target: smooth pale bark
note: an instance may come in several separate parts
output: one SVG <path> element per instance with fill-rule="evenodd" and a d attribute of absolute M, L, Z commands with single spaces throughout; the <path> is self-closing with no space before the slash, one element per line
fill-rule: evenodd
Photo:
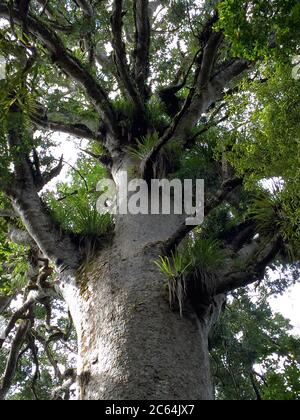
<path fill-rule="evenodd" d="M 104 251 L 77 278 L 77 286 L 81 289 L 72 296 L 71 289 L 65 291 L 66 301 L 71 300 L 70 305 L 78 334 L 79 348 L 78 373 L 79 399 L 91 400 L 106 399 L 161 399 L 178 400 L 182 399 L 209 400 L 213 398 L 213 389 L 208 348 L 209 322 L 200 322 L 192 312 L 187 313 L 181 318 L 179 314 L 170 310 L 165 280 L 153 263 L 160 253 L 160 243 L 170 235 L 175 216 L 129 216 L 118 223 L 113 244 Z"/>

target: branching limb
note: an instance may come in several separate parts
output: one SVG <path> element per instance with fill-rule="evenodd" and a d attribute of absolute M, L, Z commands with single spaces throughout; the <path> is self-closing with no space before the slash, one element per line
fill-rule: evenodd
<path fill-rule="evenodd" d="M 64 380 L 63 379 L 63 375 L 60 370 L 59 365 L 59 364 L 53 355 L 50 346 L 49 342 L 40 334 L 36 331 L 33 330 L 32 333 L 33 335 L 43 346 L 48 359 L 54 370 L 55 377 L 60 381 Z"/>
<path fill-rule="evenodd" d="M 180 68 L 172 85 L 160 89 L 158 94 L 160 98 L 165 105 L 167 111 L 169 116 L 174 117 L 180 110 L 181 103 L 179 99 L 176 94 L 182 89 L 186 86 L 189 76 L 197 60 L 201 50 L 199 50 L 195 55 L 184 76 L 182 81 L 180 83 L 181 76 L 183 72 L 183 68 Z"/>
<path fill-rule="evenodd" d="M 243 180 L 240 178 L 231 178 L 233 179 L 228 179 L 224 181 L 219 189 L 211 199 L 206 203 L 205 208 L 205 216 L 206 216 L 224 201 L 225 201 L 231 193 L 243 184 Z"/>
<path fill-rule="evenodd" d="M 256 400 L 258 401 L 262 401 L 263 399 L 260 391 L 255 377 L 255 374 L 252 370 L 249 374 L 251 383 L 255 394 L 256 396 Z"/>
<path fill-rule="evenodd" d="M 115 60 L 119 78 L 122 80 L 127 96 L 131 99 L 133 103 L 136 107 L 138 113 L 143 115 L 145 112 L 145 107 L 137 86 L 134 80 L 132 79 L 129 66 L 127 62 L 125 43 L 124 43 L 122 38 L 123 18 L 123 0 L 115 0 L 113 13 L 111 19 L 111 24 L 113 37 L 113 41 Z"/>
<path fill-rule="evenodd" d="M 63 156 L 60 159 L 58 163 L 54 168 L 49 171 L 44 171 L 46 172 L 42 173 L 41 170 L 40 160 L 36 149 L 33 149 L 33 161 L 31 165 L 31 168 L 34 184 L 38 192 L 39 191 L 43 189 L 43 188 L 55 178 L 60 175 L 61 172 L 63 168 L 64 161 Z"/>
<path fill-rule="evenodd" d="M 94 12 L 92 4 L 87 0 L 76 0 L 76 2 L 80 8 L 81 8 L 85 15 L 91 18 L 94 16 Z"/>
<path fill-rule="evenodd" d="M 87 0 L 75 0 L 76 4 L 80 7 L 83 12 L 85 19 L 86 22 L 88 26 L 88 31 L 85 33 L 84 38 L 84 46 L 86 51 L 88 52 L 89 62 L 91 65 L 95 64 L 95 45 L 94 40 L 92 35 L 95 31 L 94 9 L 91 3 Z"/>
<path fill-rule="evenodd" d="M 68 369 L 64 375 L 63 381 L 62 385 L 54 389 L 52 395 L 52 400 L 69 400 L 70 396 L 70 389 L 72 385 L 76 382 L 77 377 L 75 369 Z"/>
<path fill-rule="evenodd" d="M 207 111 L 213 103 L 220 100 L 224 95 L 224 89 L 229 82 L 249 68 L 249 63 L 245 60 L 237 59 L 222 71 L 213 77 L 207 82 L 205 76 L 200 75 L 197 79 L 201 84 L 202 88 L 194 87 L 191 91 L 182 109 L 175 117 L 172 123 L 164 134 L 156 144 L 141 165 L 141 171 L 145 178 L 152 176 L 153 166 L 157 159 L 161 150 L 166 144 L 174 139 L 181 139 L 184 143 L 191 128 L 196 125 L 201 115 Z M 211 53 L 207 55 L 211 58 Z"/>
<path fill-rule="evenodd" d="M 111 157 L 107 154 L 103 154 L 99 155 L 92 152 L 88 150 L 83 149 L 79 149 L 84 153 L 85 153 L 89 156 L 95 159 L 105 166 L 110 168 L 111 167 L 113 162 Z"/>
<path fill-rule="evenodd" d="M 40 377 L 40 368 L 38 356 L 38 348 L 35 343 L 35 339 L 33 335 L 32 334 L 28 334 L 28 338 L 29 344 L 28 346 L 31 352 L 32 356 L 32 358 L 35 368 L 34 374 L 31 383 L 31 389 L 34 396 L 35 400 L 39 400 L 36 390 L 36 384 Z"/>
<path fill-rule="evenodd" d="M 8 308 L 10 304 L 13 299 L 13 296 L 0 296 L 0 315 Z"/>
<path fill-rule="evenodd" d="M 149 74 L 150 65 L 149 64 L 150 45 L 151 37 L 150 21 L 149 16 L 149 0 L 134 0 L 133 4 L 134 8 L 135 26 L 136 26 L 135 43 L 134 59 L 135 63 L 134 70 L 136 82 L 138 86 L 140 92 L 146 99 L 148 96 L 147 85 L 146 85 Z"/>
<path fill-rule="evenodd" d="M 209 82 L 212 76 L 212 74 L 219 49 L 220 45 L 224 38 L 223 33 L 213 32 L 209 38 L 207 43 L 204 49 L 200 70 L 198 77 L 197 83 L 199 90 L 202 90 Z"/>
<path fill-rule="evenodd" d="M 81 139 L 84 138 L 89 140 L 93 140 L 104 141 L 103 136 L 99 133 L 95 133 L 91 130 L 85 125 L 81 123 L 82 124 L 68 124 L 49 119 L 46 117 L 41 117 L 36 114 L 31 114 L 30 117 L 31 121 L 39 127 L 47 130 L 64 133 L 68 134 L 72 136 L 77 137 Z"/>
<path fill-rule="evenodd" d="M 18 329 L 15 337 L 13 341 L 8 359 L 3 377 L 0 384 L 0 400 L 4 400 L 10 388 L 17 369 L 17 365 L 19 358 L 19 354 L 25 341 L 28 332 L 31 324 L 30 320 L 22 321 L 22 322 Z"/>
<path fill-rule="evenodd" d="M 242 180 L 238 178 L 235 178 L 224 181 L 220 188 L 212 198 L 205 204 L 204 211 L 204 215 L 207 216 L 217 207 L 224 201 L 228 198 L 231 193 L 237 188 L 242 185 Z M 167 242 L 164 247 L 164 251 L 167 255 L 174 250 L 184 239 L 194 228 L 194 226 L 187 226 L 186 224 L 182 224 L 174 234 Z"/>
<path fill-rule="evenodd" d="M 27 19 L 29 11 L 30 4 L 30 0 L 18 0 L 17 3 L 17 8 L 21 18 L 23 22 L 23 31 L 24 33 L 28 33 Z"/>
<path fill-rule="evenodd" d="M 224 232 L 220 235 L 218 239 L 222 240 L 227 248 L 236 253 L 248 242 L 252 240 L 255 234 L 255 224 L 254 220 L 247 220 L 244 222 L 239 224 Z"/>
<path fill-rule="evenodd" d="M 52 7 L 50 0 L 36 0 L 37 2 L 40 6 L 41 7 L 40 16 L 42 16 L 45 14 L 49 19 L 50 21 L 52 18 L 52 23 L 55 23 L 59 25 L 60 27 L 60 23 L 57 23 L 58 19 L 58 18 L 62 17 L 66 23 L 70 23 L 66 18 L 63 13 L 59 13 L 56 9 Z"/>
<path fill-rule="evenodd" d="M 41 179 L 39 185 L 37 186 L 38 190 L 40 190 L 60 174 L 63 168 L 64 163 L 63 156 L 62 156 L 59 161 L 58 165 L 48 172 L 41 174 Z"/>
<path fill-rule="evenodd" d="M 250 284 L 254 283 L 262 278 L 263 278 L 265 271 L 268 266 L 279 253 L 282 248 L 282 240 L 280 237 L 276 237 L 267 244 L 264 242 L 260 244 L 259 242 L 253 241 L 241 250 L 238 257 L 234 260 L 232 269 L 226 273 L 220 276 L 216 288 L 216 293 L 227 293 L 241 287 L 245 287 Z M 243 267 L 243 269 L 235 269 L 234 267 Z"/>
<path fill-rule="evenodd" d="M 46 296 L 45 292 L 37 291 L 32 291 L 28 296 L 28 297 L 25 303 L 14 313 L 9 322 L 3 334 L 0 338 L 0 349 L 1 349 L 4 343 L 11 332 L 15 327 L 17 323 L 35 303 L 42 299 Z"/>
<path fill-rule="evenodd" d="M 20 217 L 27 231 L 44 255 L 56 264 L 57 268 L 68 267 L 73 268 L 77 267 L 79 258 L 78 251 L 68 235 L 62 233 L 46 210 L 38 194 L 38 187 L 35 183 L 32 171 L 32 167 L 28 156 L 25 152 L 13 157 L 14 158 L 15 176 L 15 181 L 13 185 L 9 185 L 3 190 L 11 201 L 15 211 Z M 23 134 L 20 126 L 11 126 L 9 133 L 9 144 L 11 149 L 22 147 L 23 141 Z M 57 172 L 61 166 L 61 161 L 56 170 Z M 49 180 L 54 173 L 47 175 Z"/>
<path fill-rule="evenodd" d="M 118 139 L 119 137 L 118 124 L 112 106 L 104 89 L 84 67 L 79 60 L 70 53 L 65 47 L 61 39 L 49 28 L 45 24 L 38 21 L 38 19 L 29 14 L 27 17 L 28 30 L 40 40 L 45 46 L 52 56 L 53 61 L 57 63 L 69 76 L 80 84 L 84 89 L 87 95 L 101 115 L 102 119 L 113 138 Z M 6 3 L 0 0 L 0 16 L 8 19 L 12 19 L 14 23 L 22 25 L 23 21 L 16 9 L 10 10 Z"/>
<path fill-rule="evenodd" d="M 96 62 L 100 65 L 104 73 L 112 75 L 115 79 L 121 92 L 126 96 L 126 94 L 124 91 L 124 83 L 121 78 L 119 74 L 117 67 L 116 69 L 116 64 L 113 55 L 114 54 L 108 55 L 102 51 L 101 51 L 96 48 L 95 53 L 95 58 Z"/>
<path fill-rule="evenodd" d="M 195 144 L 198 138 L 202 136 L 210 130 L 211 128 L 216 127 L 223 122 L 224 122 L 229 119 L 229 114 L 227 114 L 217 120 L 212 120 L 207 123 L 204 127 L 192 136 L 186 140 L 185 144 L 185 148 L 188 149 L 192 148 Z"/>

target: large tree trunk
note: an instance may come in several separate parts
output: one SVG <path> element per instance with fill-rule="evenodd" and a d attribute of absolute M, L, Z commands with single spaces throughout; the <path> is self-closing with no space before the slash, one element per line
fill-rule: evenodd
<path fill-rule="evenodd" d="M 170 221 L 171 216 L 136 216 L 127 218 L 118 226 L 113 244 L 100 255 L 78 278 L 80 293 L 78 297 L 74 315 L 79 341 L 79 363 L 78 367 L 80 398 L 89 400 L 106 399 L 192 399 L 208 400 L 213 398 L 213 391 L 208 346 L 209 329 L 205 322 L 200 322 L 192 312 L 186 313 L 183 317 L 170 309 L 164 280 L 153 263 L 160 253 L 159 241 L 169 234 L 168 230 L 172 225 Z"/>

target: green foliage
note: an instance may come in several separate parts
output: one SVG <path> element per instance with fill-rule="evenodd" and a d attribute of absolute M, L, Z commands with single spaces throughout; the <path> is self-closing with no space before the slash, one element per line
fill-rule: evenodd
<path fill-rule="evenodd" d="M 16 106 L 23 111 L 23 115 L 27 115 L 32 112 L 36 111 L 36 98 L 34 94 L 28 90 L 28 87 L 26 83 L 27 74 L 23 72 L 26 65 L 27 59 L 24 48 L 16 46 L 9 46 L 8 41 L 0 35 L 0 55 L 4 54 L 4 56 L 6 63 L 5 69 L 7 78 L 0 80 L 1 95 L 0 100 L 0 122 L 5 125 L 10 109 L 14 106 Z M 10 51 L 17 56 L 10 55 Z"/>
<path fill-rule="evenodd" d="M 70 170 L 71 176 L 71 183 L 59 183 L 57 192 L 48 192 L 45 198 L 52 214 L 56 220 L 64 230 L 85 236 L 94 239 L 100 238 L 108 234 L 111 230 L 113 223 L 111 215 L 107 214 L 103 215 L 98 212 L 96 206 L 99 195 L 95 188 L 97 184 L 106 174 L 105 170 L 99 165 L 94 166 L 94 161 L 90 159 L 82 159 L 77 162 L 77 170 Z"/>
<path fill-rule="evenodd" d="M 262 192 L 251 202 L 249 209 L 249 216 L 254 219 L 259 232 L 267 243 L 276 236 L 280 236 L 286 243 L 288 254 L 289 252 L 290 261 L 294 261 L 299 257 L 298 245 L 300 240 L 299 223 L 299 214 L 297 204 L 295 206 L 290 195 L 277 189 L 271 194 L 267 194 L 266 192 Z"/>
<path fill-rule="evenodd" d="M 166 277 L 168 281 L 169 295 L 169 302 L 171 308 L 177 302 L 179 306 L 180 315 L 182 316 L 183 310 L 183 304 L 185 296 L 185 280 L 184 276 L 188 269 L 191 264 L 186 261 L 183 255 L 177 251 L 174 253 L 172 252 L 171 258 L 165 257 L 160 256 L 159 261 L 154 261 L 155 265 L 159 268 L 160 272 Z"/>
<path fill-rule="evenodd" d="M 276 66 L 268 64 L 261 70 L 261 76 L 265 82 L 250 83 L 246 82 L 241 85 L 241 92 L 233 97 L 229 102 L 231 116 L 230 120 L 233 130 L 223 133 L 223 141 L 219 146 L 227 149 L 226 156 L 241 175 L 245 175 L 247 182 L 252 184 L 263 178 L 280 177 L 287 183 L 292 183 L 299 178 L 299 148 L 300 140 L 299 109 L 300 82 L 292 78 L 292 67 L 291 62 L 284 65 L 277 64 Z"/>
<path fill-rule="evenodd" d="M 209 271 L 213 271 L 225 260 L 226 256 L 220 242 L 213 238 L 209 237 L 202 237 L 201 232 L 186 242 L 181 249 L 171 254 L 171 257 L 160 257 L 159 261 L 155 261 L 155 263 L 165 277 L 169 279 L 174 278 L 181 278 L 200 268 L 204 268 Z"/>
<path fill-rule="evenodd" d="M 1 262 L 0 271 L 0 295 L 11 295 L 21 291 L 28 281 L 27 275 L 29 271 L 28 256 L 28 250 L 26 247 L 15 244 L 7 239 L 7 231 L 9 228 L 5 222 L 0 221 L 0 258 Z"/>
<path fill-rule="evenodd" d="M 140 161 L 141 161 L 146 158 L 158 141 L 160 135 L 156 132 L 147 135 L 138 140 L 136 146 L 134 147 L 129 147 L 128 150 L 131 156 L 132 156 Z"/>
<path fill-rule="evenodd" d="M 203 276 L 209 276 L 214 274 L 220 264 L 224 262 L 225 258 L 225 254 L 223 249 L 221 249 L 221 243 L 214 239 L 209 237 L 205 238 L 199 233 L 196 237 L 189 239 L 185 245 L 174 253 L 172 252 L 171 257 L 166 256 L 164 257 L 160 256 L 159 260 L 154 262 L 168 282 L 169 290 L 169 298 L 171 308 L 176 301 L 179 305 L 180 314 L 182 315 L 183 309 L 183 305 L 186 293 L 186 281 L 192 274 L 195 281 L 200 281 Z"/>
<path fill-rule="evenodd" d="M 126 99 L 122 98 L 116 98 L 114 101 L 114 106 L 115 110 L 122 119 L 126 118 L 128 123 L 132 124 L 134 120 L 135 114 L 135 109 L 134 104 Z"/>
<path fill-rule="evenodd" d="M 251 196 L 257 196 L 254 200 L 247 201 L 248 212 L 256 219 L 259 230 L 268 239 L 276 233 L 280 234 L 286 242 L 290 256 L 295 259 L 298 254 L 299 242 L 299 234 L 300 182 L 299 169 L 300 165 L 299 154 L 300 137 L 299 112 L 300 82 L 292 78 L 292 64 L 278 62 L 274 65 L 270 61 L 264 66 L 259 69 L 263 82 L 243 82 L 239 93 L 228 99 L 231 129 L 227 128 L 219 131 L 219 141 L 215 147 L 215 156 L 219 159 L 226 157 L 228 161 L 245 181 L 246 192 Z M 270 188 L 270 184 L 274 184 L 273 192 L 269 193 Z"/>
<path fill-rule="evenodd" d="M 274 372 L 267 373 L 266 377 L 266 381 L 267 385 L 264 390 L 263 395 L 264 400 L 277 400 L 294 401 L 300 399 L 300 391 L 299 380 L 300 376 L 299 371 L 299 360 L 295 360 L 294 354 L 292 353 L 289 360 L 286 360 L 282 369 Z M 295 345 L 299 345 L 297 340 L 290 340 L 295 342 Z"/>
<path fill-rule="evenodd" d="M 224 0 L 219 3 L 220 20 L 218 24 L 218 29 L 223 29 L 228 40 L 231 42 L 233 55 L 237 57 L 244 57 L 251 60 L 256 60 L 262 56 L 266 57 L 273 56 L 286 57 L 290 54 L 295 54 L 299 46 L 300 32 L 299 28 L 300 12 L 300 6 L 298 0 L 254 0 L 250 1 L 236 0 Z"/>
<path fill-rule="evenodd" d="M 217 399 L 234 400 L 253 400 L 257 399 L 252 380 L 254 382 L 263 400 L 298 400 L 300 396 L 299 380 L 300 376 L 300 357 L 299 348 L 300 340 L 292 335 L 290 322 L 280 315 L 272 312 L 267 300 L 266 290 L 261 288 L 254 298 L 251 292 L 243 291 L 235 293 L 234 297 L 228 304 L 221 321 L 217 328 L 213 342 L 214 349 L 212 353 L 217 383 Z"/>
<path fill-rule="evenodd" d="M 178 153 L 180 157 L 180 163 L 178 171 L 174 175 L 182 180 L 187 179 L 205 179 L 205 186 L 207 193 L 213 194 L 219 186 L 219 180 L 217 175 L 216 177 L 216 164 L 213 153 L 214 137 L 214 133 L 211 132 L 207 137 L 202 136 L 199 142 L 191 150 L 185 151 L 181 149 Z M 198 127 L 197 131 L 199 131 Z"/>
<path fill-rule="evenodd" d="M 200 234 L 198 237 L 197 234 L 195 239 L 191 239 L 184 250 L 185 255 L 190 259 L 192 267 L 195 269 L 201 267 L 209 271 L 215 270 L 225 259 L 225 255 L 224 251 L 221 246 L 221 242 L 213 238 L 209 237 L 204 237 Z"/>
<path fill-rule="evenodd" d="M 89 197 L 88 194 L 82 192 L 66 198 L 61 202 L 57 201 L 57 198 L 53 195 L 48 195 L 48 204 L 51 208 L 53 216 L 63 229 L 67 231 L 88 236 L 101 236 L 107 233 L 111 225 L 111 219 L 106 215 L 100 215 L 97 211 L 95 197 Z"/>
<path fill-rule="evenodd" d="M 177 251 L 176 252 L 171 254 L 171 258 L 167 257 L 164 257 L 160 256 L 159 260 L 154 262 L 157 267 L 159 268 L 160 272 L 166 276 L 169 279 L 177 278 L 182 276 L 187 270 L 191 264 L 186 262 L 184 256 Z"/>
<path fill-rule="evenodd" d="M 157 129 L 157 128 L 162 129 L 166 127 L 167 127 L 170 122 L 170 119 L 166 113 L 164 106 L 161 102 L 157 101 L 154 97 L 149 102 L 147 106 L 147 118 L 149 126 Z"/>

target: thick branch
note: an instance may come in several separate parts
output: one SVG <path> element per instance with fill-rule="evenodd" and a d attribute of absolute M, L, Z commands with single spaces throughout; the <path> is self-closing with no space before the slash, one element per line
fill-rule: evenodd
<path fill-rule="evenodd" d="M 13 296 L 0 296 L 0 315 L 8 308 L 13 298 Z"/>
<path fill-rule="evenodd" d="M 48 359 L 54 370 L 54 373 L 56 377 L 59 381 L 63 381 L 63 376 L 60 369 L 58 361 L 55 358 L 52 354 L 51 348 L 50 347 L 50 343 L 40 334 L 36 331 L 32 332 L 34 336 L 43 346 Z"/>
<path fill-rule="evenodd" d="M 201 71 L 197 80 L 197 85 L 191 91 L 182 109 L 175 117 L 171 125 L 153 148 L 146 158 L 142 163 L 141 169 L 142 173 L 146 179 L 152 174 L 152 168 L 158 157 L 161 150 L 166 144 L 174 139 L 181 139 L 183 143 L 186 139 L 191 128 L 195 126 L 202 114 L 206 112 L 212 104 L 221 99 L 224 95 L 224 89 L 229 82 L 242 73 L 249 67 L 249 62 L 239 59 L 234 61 L 224 69 L 206 82 L 206 77 Z M 220 39 L 214 35 L 214 45 L 218 48 Z M 214 59 L 215 55 L 211 53 L 207 53 L 207 58 Z M 207 63 L 203 66 L 210 72 L 212 70 Z"/>
<path fill-rule="evenodd" d="M 0 338 L 0 349 L 1 349 L 5 341 L 11 332 L 15 327 L 17 322 L 32 306 L 37 300 L 37 293 L 32 293 L 28 298 L 21 308 L 14 313 L 1 337 Z"/>
<path fill-rule="evenodd" d="M 229 119 L 229 114 L 227 114 L 215 121 L 212 120 L 210 121 L 202 128 L 196 133 L 192 136 L 186 140 L 185 144 L 185 148 L 187 149 L 191 149 L 196 143 L 198 138 L 202 136 L 204 134 L 208 132 L 211 128 L 216 127 L 223 122 L 224 122 Z"/>
<path fill-rule="evenodd" d="M 223 40 L 223 34 L 221 33 L 214 32 L 210 37 L 204 49 L 199 76 L 198 77 L 197 84 L 200 89 L 204 88 L 210 80 L 211 78 L 220 45 Z"/>
<path fill-rule="evenodd" d="M 83 138 L 91 140 L 105 141 L 100 133 L 95 133 L 91 130 L 85 125 L 80 123 L 81 124 L 68 124 L 52 120 L 45 117 L 41 117 L 36 114 L 31 114 L 30 117 L 31 121 L 39 127 L 52 131 L 64 133 L 68 134 L 72 136 L 77 137 L 81 139 Z"/>
<path fill-rule="evenodd" d="M 79 257 L 78 250 L 72 242 L 68 235 L 65 234 L 59 229 L 46 211 L 35 189 L 28 187 L 21 190 L 15 189 L 9 195 L 15 210 L 19 215 L 28 232 L 44 255 L 48 258 L 60 269 L 68 267 L 71 268 L 76 268 L 78 263 Z"/>
<path fill-rule="evenodd" d="M 149 5 L 149 0 L 134 0 L 134 11 L 136 31 L 135 38 L 135 50 L 134 54 L 135 62 L 135 78 L 140 92 L 147 98 L 147 92 L 146 85 L 149 74 L 149 70 L 150 68 L 149 63 L 150 43 L 151 39 L 150 32 Z"/>
<path fill-rule="evenodd" d="M 15 338 L 13 341 L 3 377 L 0 389 L 0 400 L 4 400 L 12 384 L 13 379 L 15 375 L 19 358 L 19 354 L 26 338 L 26 336 L 30 327 L 31 323 L 30 321 L 23 321 L 19 327 Z"/>
<path fill-rule="evenodd" d="M 242 185 L 243 180 L 236 178 L 224 181 L 220 188 L 216 193 L 205 205 L 204 211 L 204 215 L 207 216 L 217 207 L 224 201 L 225 201 L 232 192 L 237 188 Z M 176 248 L 183 240 L 194 228 L 194 226 L 189 226 L 185 224 L 182 224 L 172 237 L 167 242 L 164 247 L 164 251 L 167 255 Z"/>
<path fill-rule="evenodd" d="M 47 185 L 49 183 L 55 178 L 60 175 L 61 172 L 64 164 L 63 155 L 59 161 L 58 165 L 48 172 L 43 172 L 45 173 L 41 174 L 39 182 L 37 186 L 37 190 L 39 191 L 43 189 L 43 187 Z"/>
<path fill-rule="evenodd" d="M 204 87 L 196 92 L 191 103 L 191 106 L 187 109 L 173 133 L 173 137 L 185 139 L 190 128 L 195 126 L 202 114 L 208 110 L 212 104 L 221 99 L 224 95 L 224 90 L 228 83 L 241 74 L 249 67 L 249 63 L 242 59 L 237 59 L 231 63 L 228 67 L 211 78 Z"/>
<path fill-rule="evenodd" d="M 216 294 L 227 293 L 241 287 L 245 287 L 263 278 L 265 272 L 267 268 L 276 257 L 282 248 L 282 242 L 281 238 L 276 237 L 267 244 L 265 243 L 260 244 L 253 242 L 249 245 L 240 251 L 240 257 L 233 262 L 238 267 L 244 266 L 243 270 L 234 270 L 234 268 L 229 272 L 220 276 L 216 288 Z M 251 256 L 244 257 L 245 252 L 247 255 L 249 251 Z"/>
<path fill-rule="evenodd" d="M 229 179 L 224 181 L 219 189 L 211 199 L 205 206 L 205 214 L 206 216 L 214 209 L 224 201 L 235 189 L 239 187 L 243 184 L 243 180 L 239 178 L 232 178 L 234 179 Z"/>
<path fill-rule="evenodd" d="M 15 211 L 20 217 L 27 231 L 36 243 L 43 254 L 53 262 L 60 270 L 64 267 L 76 268 L 78 263 L 79 258 L 78 251 L 68 235 L 64 234 L 51 218 L 41 200 L 38 194 L 38 187 L 35 182 L 30 160 L 25 153 L 18 156 L 13 155 L 15 170 L 15 181 L 13 185 L 9 185 L 3 190 L 11 201 Z M 11 149 L 22 146 L 23 134 L 20 126 L 10 127 L 9 136 L 9 144 Z"/>
<path fill-rule="evenodd" d="M 255 234 L 255 220 L 246 220 L 246 221 L 237 225 L 226 231 L 221 234 L 218 239 L 224 241 L 225 245 L 230 248 L 233 252 L 237 252 L 248 242 L 252 240 Z"/>
<path fill-rule="evenodd" d="M 137 109 L 139 113 L 145 113 L 145 108 L 141 97 L 138 91 L 135 81 L 132 79 L 127 61 L 125 44 L 122 39 L 123 17 L 123 0 L 115 0 L 113 14 L 111 20 L 113 39 L 114 52 L 115 56 L 115 61 L 119 77 L 122 81 L 124 85 L 127 95 L 133 102 Z"/>
<path fill-rule="evenodd" d="M 182 89 L 186 86 L 190 73 L 193 67 L 198 59 L 198 55 L 201 53 L 201 48 L 195 55 L 187 70 L 184 75 L 182 81 L 181 78 L 184 71 L 184 67 L 185 63 L 183 62 L 181 67 L 177 73 L 174 80 L 172 84 L 159 90 L 158 94 L 160 98 L 164 104 L 167 112 L 169 116 L 174 117 L 180 110 L 181 105 L 181 101 L 176 94 Z"/>
<path fill-rule="evenodd" d="M 37 19 L 30 15 L 27 15 L 27 22 L 28 30 L 40 40 L 51 54 L 53 61 L 57 63 L 67 74 L 81 85 L 90 99 L 93 103 L 100 114 L 108 130 L 115 138 L 119 138 L 118 126 L 115 114 L 108 98 L 107 94 L 90 73 L 83 66 L 80 61 L 67 50 L 59 37 L 43 23 L 40 23 Z M 23 22 L 17 10 L 10 10 L 8 6 L 2 1 L 0 1 L 0 16 L 7 19 L 13 19 L 14 22 L 22 25 Z"/>
<path fill-rule="evenodd" d="M 76 2 L 80 8 L 81 8 L 85 15 L 91 18 L 94 14 L 94 12 L 93 8 L 91 4 L 88 0 L 76 0 Z"/>
<path fill-rule="evenodd" d="M 63 399 L 64 400 L 68 400 L 71 386 L 76 382 L 77 377 L 76 372 L 74 369 L 69 369 L 65 374 L 63 383 L 58 387 L 53 390 L 52 396 L 52 400 L 59 400 Z"/>
<path fill-rule="evenodd" d="M 40 14 L 41 16 L 44 14 L 50 19 L 56 19 L 58 14 L 51 5 L 50 2 L 50 0 L 36 0 L 42 9 Z"/>

